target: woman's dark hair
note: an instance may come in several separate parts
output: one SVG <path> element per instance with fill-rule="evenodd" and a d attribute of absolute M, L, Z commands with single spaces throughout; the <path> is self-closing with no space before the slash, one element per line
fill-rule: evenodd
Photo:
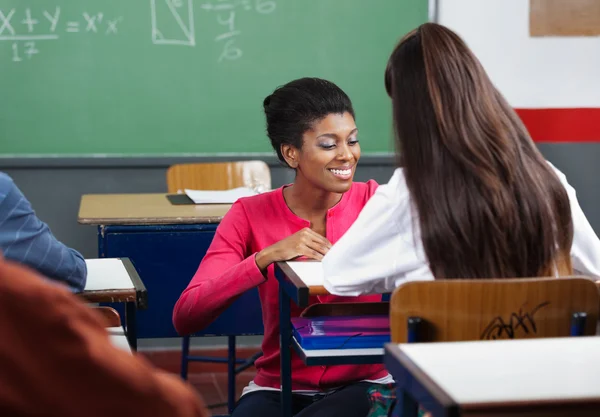
<path fill-rule="evenodd" d="M 303 146 L 303 134 L 312 127 L 314 123 L 321 120 L 330 114 L 342 114 L 346 112 L 355 117 L 351 101 L 344 91 L 332 82 L 317 78 L 302 78 L 290 82 L 278 88 L 263 100 L 263 105 L 266 118 L 267 133 L 272 145 L 280 161 L 285 162 L 281 150 L 282 144 L 289 144 L 299 149 Z"/>
<path fill-rule="evenodd" d="M 495 278 L 552 275 L 554 265 L 559 265 L 563 272 L 571 273 L 570 253 L 573 231 L 569 200 L 566 191 L 555 173 L 539 152 L 518 116 L 493 85 L 480 63 L 463 41 L 452 31 L 438 24 L 427 23 L 405 36 L 392 53 L 385 74 L 385 87 L 392 100 L 395 135 L 407 184 L 421 232 L 421 237 L 431 270 L 436 278 Z"/>

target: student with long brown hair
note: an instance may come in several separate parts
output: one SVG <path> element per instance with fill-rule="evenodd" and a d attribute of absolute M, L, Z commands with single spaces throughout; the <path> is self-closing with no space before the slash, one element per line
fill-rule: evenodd
<path fill-rule="evenodd" d="M 556 276 L 570 274 L 575 270 L 588 275 L 600 275 L 600 242 L 579 206 L 575 192 L 562 173 L 543 158 L 518 116 L 491 82 L 481 64 L 458 35 L 441 25 L 427 23 L 406 35 L 391 54 L 385 74 L 385 88 L 392 101 L 394 128 L 400 166 L 387 185 L 380 186 L 352 226 L 324 257 L 325 287 L 334 294 L 352 295 L 390 291 L 406 280 Z"/>

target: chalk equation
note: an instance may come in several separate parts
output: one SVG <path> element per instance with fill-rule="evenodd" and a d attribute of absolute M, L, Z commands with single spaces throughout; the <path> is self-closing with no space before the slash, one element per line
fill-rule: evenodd
<path fill-rule="evenodd" d="M 124 19 L 120 16 L 106 16 L 101 12 L 92 13 L 84 11 L 76 15 L 71 14 L 67 17 L 61 14 L 61 8 L 57 6 L 52 9 L 34 11 L 30 8 L 19 10 L 15 8 L 0 10 L 0 41 L 7 42 L 12 42 L 11 55 L 12 62 L 20 62 L 30 59 L 40 53 L 37 44 L 42 41 L 56 41 L 62 36 L 74 36 L 78 33 L 94 34 L 104 36 L 112 36 L 118 34 L 120 22 Z"/>
<path fill-rule="evenodd" d="M 243 19 L 242 13 L 255 13 L 261 15 L 268 15 L 275 12 L 277 5 L 275 0 L 150 0 L 150 6 L 152 43 L 156 45 L 183 45 L 192 47 L 196 45 L 196 36 L 194 24 L 194 2 L 202 11 L 214 17 L 220 31 L 214 35 L 213 41 L 221 46 L 219 54 L 214 58 L 219 62 L 239 60 L 243 55 L 242 44 L 242 32 L 238 25 L 238 19 Z M 30 8 L 0 8 L 0 42 L 12 42 L 10 51 L 12 62 L 21 62 L 29 60 L 40 53 L 39 43 L 43 41 L 56 41 L 63 37 L 84 36 L 113 36 L 118 34 L 120 26 L 123 21 L 123 16 L 115 16 L 100 12 L 83 11 L 75 13 L 63 11 L 59 5 L 38 10 Z"/>
<path fill-rule="evenodd" d="M 264 15 L 272 14 L 276 9 L 277 5 L 275 0 L 218 0 L 211 2 L 205 2 L 198 5 L 205 12 L 214 14 L 216 21 L 222 28 L 222 32 L 215 35 L 214 42 L 222 45 L 221 52 L 217 58 L 218 62 L 237 60 L 243 56 L 243 51 L 238 42 L 243 33 L 237 27 L 238 12 L 253 12 Z M 153 43 L 159 45 L 173 45 L 196 46 L 194 23 L 194 6 L 192 0 L 151 0 L 152 34 Z M 168 23 L 161 26 L 161 22 L 168 22 L 172 18 L 177 24 L 177 33 L 166 34 L 164 28 L 168 28 Z"/>

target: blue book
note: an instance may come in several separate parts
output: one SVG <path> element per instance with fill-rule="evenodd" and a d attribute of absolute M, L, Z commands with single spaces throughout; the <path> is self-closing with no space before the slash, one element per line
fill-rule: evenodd
<path fill-rule="evenodd" d="M 386 343 L 390 342 L 390 328 L 389 315 L 383 316 L 336 316 L 314 317 L 292 317 L 293 335 L 304 350 L 327 349 L 338 349 L 381 348 Z"/>

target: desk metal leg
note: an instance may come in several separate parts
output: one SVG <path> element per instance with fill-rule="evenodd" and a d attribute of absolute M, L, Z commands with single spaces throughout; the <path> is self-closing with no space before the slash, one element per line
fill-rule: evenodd
<path fill-rule="evenodd" d="M 136 317 L 137 307 L 135 302 L 126 302 L 126 333 L 128 341 L 130 346 L 133 351 L 137 351 L 137 340 Z"/>
<path fill-rule="evenodd" d="M 188 372 L 189 353 L 190 341 L 191 337 L 189 336 L 184 336 L 182 339 L 182 345 L 181 368 L 181 377 L 183 380 L 187 380 Z"/>
<path fill-rule="evenodd" d="M 280 327 L 281 371 L 281 417 L 292 417 L 292 398 L 291 375 L 291 300 L 280 285 L 279 290 Z"/>
<path fill-rule="evenodd" d="M 228 336 L 228 410 L 230 414 L 232 413 L 235 405 L 236 387 L 236 336 Z"/>
<path fill-rule="evenodd" d="M 397 416 L 402 417 L 418 417 L 418 405 L 416 401 L 405 391 L 401 389 L 397 389 L 397 402 L 394 410 Z"/>

